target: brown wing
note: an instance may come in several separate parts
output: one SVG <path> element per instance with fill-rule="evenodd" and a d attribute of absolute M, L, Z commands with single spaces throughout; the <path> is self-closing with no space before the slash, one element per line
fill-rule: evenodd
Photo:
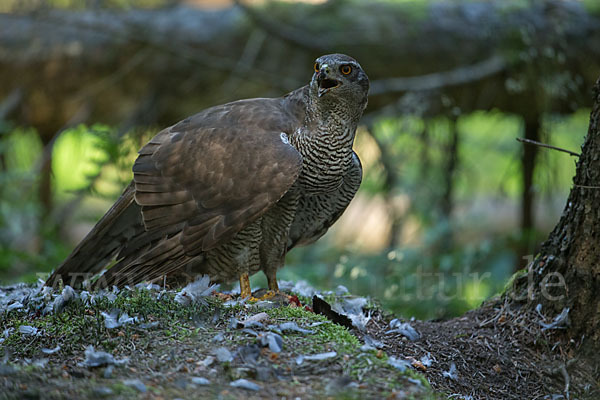
<path fill-rule="evenodd" d="M 131 284 L 165 275 L 192 261 L 194 256 L 225 241 L 264 212 L 286 192 L 296 179 L 301 168 L 301 156 L 281 139 L 281 132 L 293 133 L 304 118 L 306 86 L 280 99 L 255 99 L 236 102 L 208 109 L 170 128 L 163 130 L 144 147 L 134 165 L 134 181 L 115 204 L 46 283 L 52 286 L 59 278 L 70 277 L 79 282 L 82 273 L 96 273 L 116 255 L 118 262 L 103 275 L 96 286 Z"/>
<path fill-rule="evenodd" d="M 184 223 L 180 241 L 186 255 L 195 255 L 212 248 L 226 241 L 245 226 L 257 218 L 284 195 L 296 180 L 301 170 L 302 159 L 299 153 L 282 138 L 281 132 L 289 133 L 299 123 L 283 106 L 283 99 L 254 99 L 241 101 L 210 109 L 161 132 L 142 149 L 133 167 L 135 187 L 135 200 L 142 208 L 143 221 L 147 231 L 166 230 L 170 227 Z"/>
<path fill-rule="evenodd" d="M 134 238 L 140 237 L 144 232 L 140 207 L 134 202 L 134 186 L 132 182 L 124 191 L 120 197 L 115 203 L 72 252 L 47 280 L 46 285 L 56 287 L 61 279 L 65 285 L 75 286 L 85 279 L 89 279 L 94 274 L 98 272 Z"/>

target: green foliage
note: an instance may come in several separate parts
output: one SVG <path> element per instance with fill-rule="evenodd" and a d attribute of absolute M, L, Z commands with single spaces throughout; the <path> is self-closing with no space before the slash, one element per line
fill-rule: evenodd
<path fill-rule="evenodd" d="M 600 15 L 600 4 L 598 1 L 594 0 L 582 0 L 583 4 L 587 11 L 592 14 L 596 15 Z"/>
<path fill-rule="evenodd" d="M 123 138 L 116 130 L 104 125 L 96 124 L 92 126 L 81 125 L 62 133 L 56 142 L 53 152 L 53 159 L 54 185 L 57 197 L 67 199 L 71 196 L 86 193 L 112 200 L 119 195 L 132 178 L 131 166 L 135 159 L 139 145 L 139 137 L 143 136 L 143 132 L 133 132 Z"/>
<path fill-rule="evenodd" d="M 460 138 L 459 149 L 459 161 L 454 183 L 457 203 L 479 196 L 504 197 L 515 199 L 520 195 L 520 178 L 519 165 L 523 144 L 516 141 L 516 137 L 521 137 L 522 125 L 519 117 L 493 112 L 476 112 L 457 118 L 457 127 Z M 391 154 L 396 162 L 393 166 L 400 177 L 400 186 L 394 190 L 407 193 L 424 213 L 429 214 L 439 200 L 444 183 L 444 163 L 448 153 L 451 126 L 448 118 L 436 118 L 425 121 L 417 116 L 381 119 L 372 132 Z M 573 160 L 563 153 L 540 149 L 540 162 L 536 172 L 536 183 L 539 192 L 564 195 L 569 187 L 575 168 Z M 544 142 L 569 149 L 578 149 L 585 135 L 589 110 L 583 109 L 569 117 L 547 116 L 543 119 Z M 366 171 L 365 183 L 360 190 L 375 194 L 382 189 L 380 165 Z"/>
<path fill-rule="evenodd" d="M 43 156 L 42 144 L 35 131 L 18 127 L 2 133 L 0 144 L 0 158 L 3 162 L 0 172 L 0 281 L 19 280 L 33 281 L 58 265 L 70 253 L 70 246 L 56 233 L 65 228 L 63 217 L 72 214 L 72 205 L 84 199 L 84 195 L 93 193 L 95 198 L 104 197 L 113 201 L 131 178 L 131 164 L 138 144 L 133 136 L 120 140 L 113 129 L 99 125 L 90 126 L 80 125 L 61 133 L 54 144 L 52 163 L 52 195 L 55 207 L 50 215 L 43 217 L 43 209 L 38 197 L 41 161 Z M 93 215 L 92 221 L 96 221 L 107 206 L 102 204 L 100 210 Z"/>
<path fill-rule="evenodd" d="M 520 265 L 512 249 L 517 239 L 496 237 L 483 240 L 476 244 L 458 244 L 444 250 L 439 250 L 440 242 L 447 237 L 441 229 L 437 236 L 431 231 L 426 243 L 421 246 L 405 246 L 379 254 L 366 254 L 349 251 L 336 251 L 323 242 L 308 248 L 293 250 L 288 258 L 290 264 L 279 273 L 280 278 L 294 280 L 304 279 L 322 290 L 334 290 L 339 284 L 347 287 L 352 294 L 376 297 L 385 309 L 408 318 L 413 316 L 422 319 L 452 317 L 478 306 L 486 299 L 502 290 L 515 265 Z"/>
<path fill-rule="evenodd" d="M 158 8 L 168 6 L 174 2 L 171 0 L 80 0 L 2 0 L 0 3 L 0 12 L 29 12 L 42 9 L 51 8 L 78 10 L 82 10 L 92 8 L 127 9 L 134 8 Z"/>
<path fill-rule="evenodd" d="M 103 138 L 99 135 L 108 128 L 100 127 L 95 127 L 89 128 L 83 125 L 80 125 L 60 135 L 54 145 L 52 170 L 54 175 L 54 188 L 59 195 L 78 190 L 88 187 L 91 179 L 99 173 L 102 165 L 107 159 L 111 158 L 116 159 L 107 146 L 103 146 Z"/>
<path fill-rule="evenodd" d="M 425 119 L 417 117 L 387 118 L 376 123 L 373 133 L 391 156 L 398 179 L 390 194 L 407 196 L 411 203 L 402 218 L 418 227 L 410 241 L 376 254 L 366 253 L 355 247 L 339 248 L 326 238 L 311 246 L 290 252 L 278 278 L 297 281 L 303 279 L 323 290 L 332 290 L 341 283 L 354 293 L 379 297 L 386 308 L 403 315 L 429 318 L 457 315 L 477 305 L 487 297 L 498 292 L 516 267 L 524 264 L 515 256 L 520 239 L 510 224 L 491 226 L 486 218 L 495 209 L 483 209 L 477 214 L 468 210 L 480 201 L 517 203 L 520 195 L 519 160 L 523 145 L 514 139 L 522 134 L 519 118 L 495 112 L 479 112 L 458 117 L 456 125 L 460 138 L 457 168 L 453 176 L 455 209 L 465 210 L 448 220 L 441 211 L 440 205 L 446 183 L 445 168 L 452 125 L 448 118 Z M 40 225 L 41 210 L 37 198 L 37 173 L 42 147 L 34 131 L 8 127 L 0 142 L 5 168 L 0 175 L 0 281 L 37 279 L 38 274 L 56 267 L 67 255 L 72 245 L 66 245 L 50 219 Z M 61 134 L 55 144 L 53 163 L 53 188 L 58 210 L 76 211 L 71 220 L 94 222 L 103 214 L 131 178 L 131 166 L 136 156 L 136 151 L 145 141 L 143 132 L 120 137 L 114 129 L 98 125 L 88 127 L 81 125 Z M 540 203 L 553 204 L 566 195 L 574 169 L 574 160 L 563 153 L 540 149 L 535 181 Z M 587 110 L 581 110 L 570 117 L 546 116 L 543 121 L 544 142 L 577 151 L 587 125 Z M 377 196 L 385 190 L 383 166 L 376 160 L 365 166 L 365 177 L 360 193 Z M 267 286 L 261 273 L 252 278 L 253 287 Z M 70 201 L 82 199 L 82 207 L 71 210 Z"/>

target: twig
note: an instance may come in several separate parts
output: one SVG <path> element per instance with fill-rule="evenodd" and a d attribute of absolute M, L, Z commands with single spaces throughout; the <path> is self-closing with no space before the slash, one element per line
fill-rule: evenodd
<path fill-rule="evenodd" d="M 21 102 L 23 98 L 23 90 L 20 88 L 16 88 L 4 99 L 0 103 L 0 120 L 4 120 L 12 111 L 18 107 Z"/>
<path fill-rule="evenodd" d="M 570 385 L 570 377 L 566 368 L 566 364 L 562 364 L 564 365 L 561 365 L 560 371 L 565 381 L 564 393 L 567 399 L 567 400 L 570 399 L 570 395 L 569 391 Z"/>
<path fill-rule="evenodd" d="M 600 189 L 600 186 L 594 186 L 582 185 L 574 184 L 574 187 L 589 189 Z"/>
<path fill-rule="evenodd" d="M 550 370 L 549 372 L 554 375 L 561 375 L 563 378 L 565 382 L 565 386 L 563 392 L 565 395 L 566 399 L 570 399 L 570 392 L 569 394 L 570 386 L 570 377 L 567 370 L 567 365 L 563 363 L 561 365 L 557 367 Z"/>
<path fill-rule="evenodd" d="M 149 58 L 149 52 L 145 50 L 138 51 L 118 68 L 117 70 L 101 78 L 97 81 L 82 89 L 74 96 L 74 99 L 79 102 L 85 99 L 91 99 L 99 95 L 103 91 L 115 86 L 127 75 L 134 70 L 141 64 Z"/>
<path fill-rule="evenodd" d="M 255 62 L 267 36 L 265 32 L 261 30 L 253 30 L 245 46 L 238 62 L 234 69 L 231 72 L 227 80 L 223 83 L 221 92 L 226 93 L 230 93 L 246 78 Z"/>
<path fill-rule="evenodd" d="M 523 143 L 530 144 L 538 146 L 555 150 L 567 153 L 572 156 L 580 157 L 582 155 L 581 154 L 555 146 L 543 143 L 533 140 L 521 138 L 516 138 L 516 140 Z"/>
<path fill-rule="evenodd" d="M 532 140 L 528 139 L 520 138 L 515 139 L 520 142 L 539 146 L 567 153 L 572 156 L 580 157 L 582 154 L 574 152 L 562 148 Z M 574 184 L 574 187 L 582 188 L 587 189 L 600 189 L 600 186 L 596 186 L 584 185 Z"/>
<path fill-rule="evenodd" d="M 386 94 L 394 92 L 420 91 L 439 89 L 448 86 L 454 86 L 474 82 L 503 71 L 506 67 L 506 63 L 501 56 L 495 55 L 485 60 L 471 65 L 459 67 L 453 70 L 411 77 L 395 78 L 376 80 L 371 83 L 370 95 L 377 95 Z"/>
<path fill-rule="evenodd" d="M 150 35 L 140 35 L 139 32 L 146 32 L 143 26 L 134 26 L 136 22 L 125 18 L 121 20 L 115 18 L 114 25 L 110 26 L 104 25 L 97 21 L 104 15 L 98 15 L 94 18 L 83 20 L 72 20 L 61 14 L 51 14 L 34 20 L 36 24 L 42 24 L 58 31 L 62 27 L 67 26 L 71 29 L 76 28 L 81 30 L 80 35 L 88 34 L 108 40 L 125 43 L 130 43 L 146 46 L 179 59 L 183 59 L 190 62 L 219 71 L 231 73 L 235 71 L 238 61 L 213 55 L 202 50 L 202 46 L 184 42 L 179 43 L 178 46 L 172 46 L 172 42 L 166 42 L 162 36 Z M 298 82 L 292 78 L 280 77 L 276 80 L 272 79 L 272 71 L 267 71 L 254 66 L 247 70 L 246 78 L 258 80 L 267 84 L 272 87 L 282 91 L 286 91 L 298 86 Z M 128 64 L 133 67 L 140 60 L 133 57 Z M 121 28 L 120 24 L 129 24 L 129 29 Z M 112 14 L 106 14 L 113 18 Z"/>
<path fill-rule="evenodd" d="M 332 47 L 332 43 L 322 36 L 313 38 L 307 37 L 306 32 L 294 28 L 287 25 L 277 23 L 274 19 L 263 15 L 240 0 L 234 0 L 234 4 L 242 9 L 258 26 L 271 35 L 291 44 L 312 51 L 323 52 Z"/>

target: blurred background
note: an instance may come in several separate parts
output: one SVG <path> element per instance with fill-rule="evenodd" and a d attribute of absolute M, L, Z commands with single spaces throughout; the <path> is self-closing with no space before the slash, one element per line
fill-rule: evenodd
<path fill-rule="evenodd" d="M 407 317 L 440 318 L 458 315 L 503 289 L 514 272 L 523 268 L 560 217 L 574 174 L 576 158 L 566 153 L 521 143 L 516 138 L 538 141 L 578 152 L 587 129 L 592 85 L 600 75 L 600 3 L 596 0 L 518 0 L 474 1 L 428 0 L 231 1 L 223 0 L 0 0 L 0 284 L 34 280 L 56 267 L 107 210 L 131 178 L 131 167 L 138 149 L 159 130 L 209 106 L 242 98 L 279 96 L 309 82 L 314 58 L 324 53 L 341 52 L 356 57 L 371 78 L 370 99 L 354 146 L 366 170 L 362 187 L 341 220 L 316 245 L 292 250 L 279 279 L 306 281 L 320 290 L 334 290 L 341 284 L 354 294 L 374 296 L 389 310 Z M 257 273 L 253 284 L 265 286 L 265 279 Z"/>

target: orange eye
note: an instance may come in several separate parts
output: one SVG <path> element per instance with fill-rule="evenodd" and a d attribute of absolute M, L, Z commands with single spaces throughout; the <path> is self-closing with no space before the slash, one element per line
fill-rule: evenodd
<path fill-rule="evenodd" d="M 316 72 L 320 71 L 319 70 L 319 63 L 315 63 L 314 66 L 315 73 Z"/>
<path fill-rule="evenodd" d="M 349 65 L 345 65 L 341 66 L 340 71 L 343 73 L 341 74 L 347 75 L 351 73 L 352 71 L 352 67 Z"/>

